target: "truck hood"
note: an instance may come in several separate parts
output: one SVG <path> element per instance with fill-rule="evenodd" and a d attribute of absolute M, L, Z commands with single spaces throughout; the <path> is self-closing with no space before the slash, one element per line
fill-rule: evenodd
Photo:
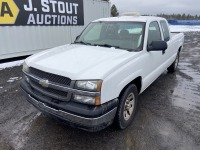
<path fill-rule="evenodd" d="M 91 46 L 75 44 L 70 44 L 72 45 L 66 45 L 47 50 L 34 55 L 30 57 L 25 60 L 28 66 L 36 68 L 43 71 L 63 76 L 68 77 L 73 80 L 97 79 L 103 79 L 114 71 L 120 66 L 124 63 L 125 63 L 137 53 L 133 52 L 129 52 L 125 50 L 123 50 L 112 48 L 101 47 L 95 46 Z"/>

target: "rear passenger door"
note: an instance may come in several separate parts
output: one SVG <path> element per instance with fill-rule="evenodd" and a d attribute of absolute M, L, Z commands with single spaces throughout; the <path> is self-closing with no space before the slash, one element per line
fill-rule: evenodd
<path fill-rule="evenodd" d="M 168 46 L 168 48 L 165 52 L 165 57 L 164 55 L 165 62 L 163 63 L 167 63 L 168 59 L 170 59 L 173 55 L 174 53 L 175 55 L 176 51 L 174 47 L 173 46 L 172 40 L 170 38 L 170 34 L 168 26 L 166 21 L 165 20 L 161 20 L 160 23 L 163 35 L 164 40 L 163 38 L 163 40 L 167 42 Z"/>

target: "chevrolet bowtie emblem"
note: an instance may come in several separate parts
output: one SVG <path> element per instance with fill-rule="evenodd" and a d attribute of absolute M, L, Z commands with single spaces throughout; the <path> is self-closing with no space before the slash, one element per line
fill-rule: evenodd
<path fill-rule="evenodd" d="M 47 80 L 41 79 L 43 80 L 39 80 L 39 84 L 42 86 L 47 88 L 49 84 L 49 81 Z"/>

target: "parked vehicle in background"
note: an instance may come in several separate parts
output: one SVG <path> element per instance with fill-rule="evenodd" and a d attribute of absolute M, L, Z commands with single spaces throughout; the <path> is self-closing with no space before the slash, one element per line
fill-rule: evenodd
<path fill-rule="evenodd" d="M 41 111 L 55 117 L 63 120 L 70 125 L 89 131 L 98 131 L 103 129 L 114 122 L 120 129 L 125 129 L 130 125 L 134 117 L 137 108 L 138 96 L 167 69 L 170 72 L 174 72 L 178 65 L 179 57 L 184 41 L 184 33 L 170 33 L 167 21 L 163 18 L 156 17 L 136 16 L 129 16 L 132 14 L 127 14 L 128 16 L 98 19 L 90 23 L 80 36 L 78 36 L 74 43 L 54 48 L 34 55 L 26 59 L 23 68 L 24 78 L 21 83 L 21 87 L 28 101 Z"/>

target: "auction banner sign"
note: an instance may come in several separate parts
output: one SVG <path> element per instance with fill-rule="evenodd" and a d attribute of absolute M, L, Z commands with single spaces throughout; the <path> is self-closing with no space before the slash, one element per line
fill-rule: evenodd
<path fill-rule="evenodd" d="M 37 25 L 44 26 L 69 26 L 84 25 L 84 17 L 83 0 L 0 0 L 0 26 L 39 26 Z"/>

